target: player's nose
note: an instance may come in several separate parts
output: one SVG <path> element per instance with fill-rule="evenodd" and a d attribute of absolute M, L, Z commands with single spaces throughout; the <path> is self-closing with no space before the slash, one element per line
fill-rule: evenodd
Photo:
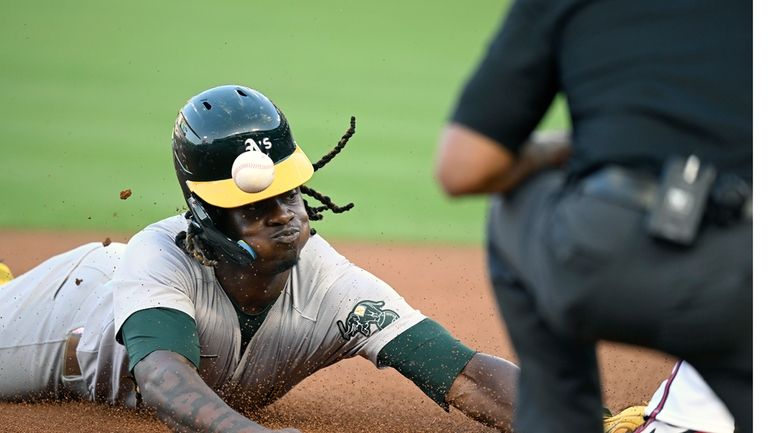
<path fill-rule="evenodd" d="M 268 219 L 267 221 L 268 225 L 285 225 L 294 219 L 295 213 L 291 206 L 279 200 L 272 200 L 268 210 Z"/>

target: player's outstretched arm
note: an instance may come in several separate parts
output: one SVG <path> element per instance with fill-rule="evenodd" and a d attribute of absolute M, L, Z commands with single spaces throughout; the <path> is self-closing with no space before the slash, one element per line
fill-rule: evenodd
<path fill-rule="evenodd" d="M 134 366 L 134 374 L 144 402 L 150 407 L 156 410 L 157 416 L 175 432 L 224 432 L 255 433 L 276 432 L 252 421 L 227 405 L 203 380 L 198 374 L 193 364 L 184 357 L 174 352 L 157 349 Z M 300 433 L 295 429 L 284 429 L 277 431 L 283 433 Z"/>
<path fill-rule="evenodd" d="M 507 433 L 512 431 L 512 425 L 515 391 L 519 378 L 519 368 L 509 361 L 473 350 L 452 336 L 443 326 L 428 317 L 394 338 L 380 350 L 377 359 L 378 367 L 391 366 L 414 383 L 429 397 L 446 410 L 453 406 L 474 420 Z"/>
<path fill-rule="evenodd" d="M 478 352 L 474 355 L 453 383 L 446 396 L 446 401 L 469 417 L 503 432 L 512 433 L 512 422 L 515 393 L 513 384 L 518 383 L 519 368 L 509 361 L 490 355 Z"/>

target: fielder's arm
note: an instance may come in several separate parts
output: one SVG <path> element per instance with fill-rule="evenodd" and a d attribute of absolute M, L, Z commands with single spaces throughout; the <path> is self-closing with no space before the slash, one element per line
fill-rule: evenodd
<path fill-rule="evenodd" d="M 183 356 L 171 351 L 158 350 L 151 353 L 136 364 L 133 371 L 144 403 L 156 410 L 157 416 L 175 432 L 223 432 L 258 433 L 275 432 L 250 420 L 227 405 L 203 380 L 198 374 L 193 364 Z M 294 429 L 284 429 L 279 431 L 285 433 L 300 433 Z"/>
<path fill-rule="evenodd" d="M 478 352 L 474 356 L 455 380 L 446 396 L 446 401 L 466 415 L 488 426 L 493 427 L 502 432 L 512 433 L 512 425 L 515 399 L 514 384 L 518 382 L 519 368 L 509 361 L 490 355 Z"/>
<path fill-rule="evenodd" d="M 493 193 L 508 191 L 521 183 L 533 174 L 546 168 L 562 165 L 569 158 L 571 142 L 568 135 L 563 132 L 539 132 L 533 134 L 518 155 L 513 154 L 497 141 L 457 123 L 453 123 L 446 127 L 439 141 L 436 170 L 436 177 L 443 190 L 450 196 Z"/>

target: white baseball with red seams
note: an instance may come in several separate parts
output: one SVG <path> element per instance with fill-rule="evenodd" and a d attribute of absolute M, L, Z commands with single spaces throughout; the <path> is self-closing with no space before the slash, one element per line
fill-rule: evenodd
<path fill-rule="evenodd" d="M 273 162 L 267 155 L 259 151 L 247 151 L 238 156 L 233 163 L 231 172 L 233 180 L 242 191 L 249 193 L 256 193 L 262 191 L 271 185 L 275 176 L 275 170 Z"/>

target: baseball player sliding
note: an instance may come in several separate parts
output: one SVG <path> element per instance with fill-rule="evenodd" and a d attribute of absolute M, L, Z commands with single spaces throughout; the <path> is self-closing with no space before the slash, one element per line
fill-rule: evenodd
<path fill-rule="evenodd" d="M 310 227 L 309 221 L 321 219 L 323 211 L 344 212 L 353 205 L 340 206 L 304 184 L 343 148 L 354 131 L 354 122 L 335 149 L 313 165 L 293 140 L 286 118 L 270 100 L 258 92 L 243 86 L 220 86 L 195 96 L 181 109 L 173 131 L 173 161 L 189 212 L 151 224 L 126 243 L 90 243 L 51 258 L 15 280 L 3 264 L 0 272 L 0 400 L 33 400 L 39 398 L 79 398 L 137 407 L 151 407 L 173 431 L 260 432 L 269 431 L 239 413 L 239 409 L 270 404 L 312 373 L 346 358 L 361 355 L 379 367 L 394 367 L 446 411 L 451 405 L 481 423 L 510 433 L 518 368 L 509 361 L 472 350 L 451 336 L 442 326 L 417 311 L 384 282 L 348 261 Z M 627 432 L 633 428 L 612 417 L 611 432 Z M 311 206 L 305 198 L 319 200 L 320 206 Z"/>
<path fill-rule="evenodd" d="M 236 409 L 270 404 L 314 372 L 346 358 L 361 355 L 379 367 L 394 367 L 446 410 L 452 405 L 477 421 L 509 433 L 517 367 L 509 361 L 472 350 L 452 337 L 442 326 L 417 311 L 384 282 L 348 261 L 310 227 L 309 221 L 320 219 L 324 211 L 342 212 L 353 206 L 340 206 L 303 184 L 345 146 L 355 123 L 333 151 L 313 166 L 293 139 L 286 118 L 270 100 L 258 92 L 243 86 L 220 86 L 196 95 L 181 109 L 173 130 L 173 158 L 178 179 L 190 211 L 152 224 L 135 235 L 127 244 L 86 244 L 48 260 L 0 288 L 0 400 L 73 397 L 155 409 L 158 417 L 176 431 L 261 432 L 268 430 L 240 414 Z M 318 199 L 320 206 L 311 206 L 304 198 Z"/>

